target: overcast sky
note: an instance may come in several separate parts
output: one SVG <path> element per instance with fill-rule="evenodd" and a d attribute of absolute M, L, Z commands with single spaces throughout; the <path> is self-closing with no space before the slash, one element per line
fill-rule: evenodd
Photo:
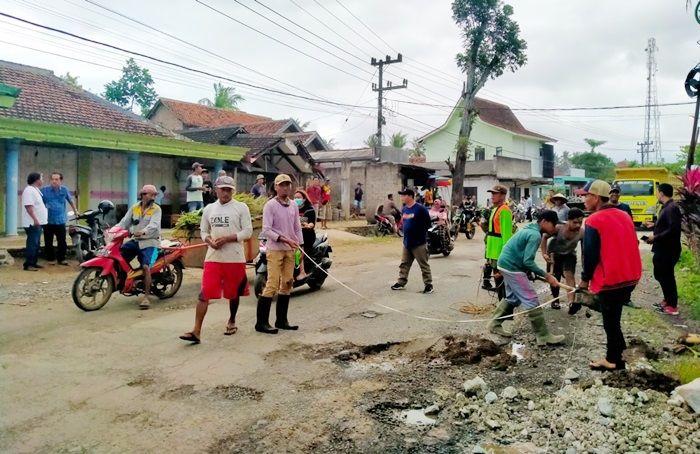
<path fill-rule="evenodd" d="M 192 47 L 81 0 L 0 0 L 0 11 L 236 80 L 304 96 L 363 106 L 355 108 L 325 105 L 230 83 L 246 98 L 241 110 L 277 118 L 297 118 L 307 121 L 327 139 L 334 138 L 340 147 L 357 147 L 376 129 L 376 94 L 371 91 L 370 81 L 376 77 L 368 58 L 403 53 L 406 62 L 389 67 L 387 78 L 396 84 L 408 78 L 409 89 L 387 92 L 388 104 L 386 135 L 403 130 L 413 139 L 442 124 L 449 112 L 449 107 L 418 106 L 405 101 L 447 106 L 455 102 L 460 93 L 462 76 L 454 62 L 461 45 L 460 33 L 451 17 L 451 1 L 442 0 L 339 0 L 201 0 L 208 5 L 280 41 L 275 41 L 193 0 L 90 1 L 107 7 L 199 47 Z M 646 103 L 646 48 L 648 38 L 655 36 L 658 48 L 657 96 L 660 103 L 689 102 L 682 85 L 686 75 L 700 58 L 700 28 L 681 0 L 513 0 L 514 16 L 528 45 L 528 63 L 516 72 L 488 82 L 480 96 L 518 108 L 604 106 Z M 0 17 L 0 59 L 47 68 L 60 75 L 69 72 L 86 88 L 101 94 L 104 84 L 119 77 L 126 54 L 58 36 Z M 636 158 L 637 142 L 643 139 L 644 109 L 570 112 L 515 112 L 525 127 L 559 140 L 554 150 L 584 151 L 587 147 L 583 141 L 586 137 L 609 141 L 600 150 L 616 160 Z M 218 80 L 136 57 L 137 61 L 151 70 L 160 96 L 195 102 L 212 94 L 211 85 Z M 661 107 L 661 137 L 663 157 L 672 161 L 680 145 L 689 143 L 693 108 L 689 106 Z M 245 5 L 280 24 L 275 25 L 241 5 Z M 318 48 L 284 30 L 281 25 L 314 43 Z M 307 33 L 303 27 L 318 35 L 331 44 Z"/>

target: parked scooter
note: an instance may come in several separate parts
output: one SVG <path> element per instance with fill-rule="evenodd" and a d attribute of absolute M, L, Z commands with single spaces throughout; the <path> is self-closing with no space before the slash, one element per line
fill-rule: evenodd
<path fill-rule="evenodd" d="M 295 266 L 294 273 L 294 280 L 293 289 L 307 284 L 313 290 L 320 290 L 328 275 L 324 272 L 331 268 L 332 262 L 330 255 L 332 251 L 327 235 L 321 234 L 316 239 L 312 248 L 311 257 L 320 267 L 315 266 L 307 260 L 305 267 L 306 275 L 303 279 L 297 279 L 300 272 L 300 265 Z M 255 265 L 256 275 L 254 285 L 255 296 L 259 297 L 266 285 L 267 279 L 266 239 L 260 236 L 259 253 L 255 261 Z M 301 261 L 306 258 L 302 253 Z"/>
<path fill-rule="evenodd" d="M 449 256 L 454 247 L 454 241 L 446 225 L 439 224 L 436 218 L 432 218 L 432 224 L 427 233 L 427 241 L 426 245 L 428 250 L 428 253 L 432 255 L 437 254 L 441 254 L 446 257 Z"/>
<path fill-rule="evenodd" d="M 121 246 L 130 233 L 116 225 L 109 230 L 104 237 L 109 243 L 96 253 L 96 257 L 81 264 L 82 270 L 76 278 L 72 290 L 72 297 L 75 304 L 84 311 L 93 311 L 102 308 L 109 300 L 112 294 L 116 291 L 126 296 L 133 296 L 144 293 L 143 272 L 141 268 L 134 269 L 126 261 L 121 254 Z M 184 267 L 182 259 L 187 249 L 194 246 L 183 246 L 177 241 L 168 242 L 164 241 L 159 249 L 157 260 L 150 269 L 152 281 L 151 290 L 152 294 L 160 299 L 170 298 L 176 294 L 182 284 Z"/>
<path fill-rule="evenodd" d="M 93 210 L 89 210 L 81 214 L 77 214 L 73 212 L 69 212 L 69 220 L 75 223 L 68 225 L 68 232 L 72 241 L 72 245 L 77 260 L 81 263 L 94 257 L 96 252 L 100 249 L 105 246 L 104 234 L 101 226 L 105 223 L 105 216 L 115 209 L 114 204 L 108 200 L 103 200 L 98 205 L 97 209 Z M 76 223 L 82 220 L 86 221 L 87 226 Z"/>

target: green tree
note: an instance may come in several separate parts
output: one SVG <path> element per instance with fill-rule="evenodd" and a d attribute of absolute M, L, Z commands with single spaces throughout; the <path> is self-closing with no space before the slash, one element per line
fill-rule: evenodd
<path fill-rule="evenodd" d="M 376 134 L 371 134 L 364 142 L 365 146 L 369 148 L 374 148 L 379 145 L 377 144 L 379 143 L 378 138 Z"/>
<path fill-rule="evenodd" d="M 122 70 L 122 76 L 119 80 L 113 81 L 105 85 L 105 90 L 103 97 L 109 101 L 133 111 L 135 106 L 141 107 L 141 114 L 146 115 L 155 102 L 158 96 L 153 87 L 154 82 L 148 69 L 142 68 L 135 62 L 133 58 L 129 58 Z"/>
<path fill-rule="evenodd" d="M 303 121 L 299 118 L 293 118 L 293 119 L 302 130 L 305 130 L 310 126 L 311 122 L 309 121 Z"/>
<path fill-rule="evenodd" d="M 562 174 L 567 175 L 570 171 L 571 167 L 571 154 L 567 151 L 563 151 L 561 155 L 556 154 L 555 159 L 555 164 L 558 169 Z"/>
<path fill-rule="evenodd" d="M 571 158 L 571 163 L 574 167 L 584 169 L 585 171 L 586 177 L 608 181 L 611 181 L 614 177 L 615 163 L 606 155 L 596 152 L 586 152 L 582 153 L 576 153 Z"/>
<path fill-rule="evenodd" d="M 73 76 L 68 72 L 64 75 L 60 76 L 60 80 L 61 79 L 66 83 L 76 88 L 81 89 L 82 89 L 82 86 L 78 83 L 79 76 Z"/>
<path fill-rule="evenodd" d="M 601 146 L 608 142 L 604 140 L 599 140 L 587 138 L 583 140 L 591 147 L 590 152 L 595 152 L 595 149 L 599 146 Z"/>
<path fill-rule="evenodd" d="M 407 139 L 408 135 L 407 134 L 400 131 L 391 135 L 390 140 L 390 144 L 392 147 L 399 148 L 403 149 L 406 145 L 407 143 Z"/>
<path fill-rule="evenodd" d="M 447 163 L 451 171 L 453 179 L 452 196 L 452 205 L 458 205 L 462 202 L 464 176 L 468 150 L 468 145 L 474 121 L 477 115 L 474 103 L 478 92 L 489 79 L 494 79 L 500 76 L 506 71 L 514 72 L 526 63 L 526 43 L 519 35 L 520 30 L 518 25 L 512 18 L 513 8 L 499 0 L 454 0 L 452 4 L 453 19 L 461 29 L 464 51 L 456 56 L 457 65 L 466 74 L 466 82 L 462 118 L 459 135 L 463 141 L 456 146 L 456 153 L 454 166 L 448 158 Z"/>
<path fill-rule="evenodd" d="M 201 105 L 229 110 L 239 110 L 238 105 L 246 99 L 239 94 L 235 93 L 235 88 L 226 86 L 220 83 L 213 84 L 214 92 L 214 97 L 212 101 L 208 98 L 203 98 L 198 101 Z"/>

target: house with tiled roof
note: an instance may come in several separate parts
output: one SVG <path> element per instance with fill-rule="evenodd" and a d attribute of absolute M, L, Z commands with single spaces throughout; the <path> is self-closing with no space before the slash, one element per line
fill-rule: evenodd
<path fill-rule="evenodd" d="M 496 183 L 503 184 L 510 188 L 510 197 L 516 200 L 526 194 L 530 195 L 536 200 L 541 197 L 542 188 L 552 183 L 554 164 L 554 149 L 552 144 L 557 140 L 525 128 L 508 105 L 476 97 L 475 104 L 477 115 L 472 128 L 469 147 L 470 155 L 465 170 L 464 193 L 476 196 L 479 203 L 483 204 L 488 196 L 486 191 Z M 448 176 L 449 172 L 445 163 L 448 158 L 453 161 L 463 113 L 463 100 L 460 100 L 451 111 L 444 123 L 439 127 L 418 139 L 425 153 L 426 163 L 421 165 L 436 171 L 438 175 Z M 477 161 L 489 161 L 484 164 Z"/>
<path fill-rule="evenodd" d="M 146 183 L 166 187 L 176 209 L 181 183 L 194 160 L 213 166 L 223 166 L 226 160 L 238 160 L 248 151 L 243 148 L 196 142 L 114 105 L 83 89 L 67 84 L 49 70 L 8 62 L 0 61 L 0 86 L 15 88 L 4 92 L 6 97 L 14 94 L 14 100 L 9 107 L 0 108 L 0 168 L 4 169 L 0 177 L 0 231 L 8 235 L 16 235 L 19 227 L 17 222 L 20 212 L 19 195 L 27 175 L 31 172 L 40 172 L 47 176 L 55 170 L 64 174 L 64 183 L 76 196 L 81 211 L 93 208 L 103 199 L 110 199 L 121 209 L 136 202 L 139 188 Z"/>
<path fill-rule="evenodd" d="M 177 131 L 194 128 L 216 127 L 239 124 L 246 124 L 273 121 L 268 117 L 255 115 L 240 111 L 216 108 L 194 103 L 165 98 L 160 98 L 146 116 L 147 119 L 172 131 Z"/>

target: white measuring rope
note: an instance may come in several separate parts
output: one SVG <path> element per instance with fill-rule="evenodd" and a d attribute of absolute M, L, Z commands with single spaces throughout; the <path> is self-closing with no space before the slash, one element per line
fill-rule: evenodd
<path fill-rule="evenodd" d="M 453 320 L 429 317 L 411 314 L 402 310 L 373 301 L 369 298 L 353 289 L 335 277 L 324 269 L 318 264 L 302 249 L 300 249 L 303 255 L 307 257 L 311 262 L 315 266 L 325 273 L 329 277 L 347 290 L 370 303 L 388 310 L 408 316 L 416 319 L 435 322 L 464 324 L 465 323 L 490 322 L 494 320 L 502 320 L 513 319 L 516 315 L 520 316 L 550 304 L 575 291 L 575 289 L 562 294 L 552 299 L 533 308 L 525 310 L 509 315 L 496 318 L 469 319 Z"/>

